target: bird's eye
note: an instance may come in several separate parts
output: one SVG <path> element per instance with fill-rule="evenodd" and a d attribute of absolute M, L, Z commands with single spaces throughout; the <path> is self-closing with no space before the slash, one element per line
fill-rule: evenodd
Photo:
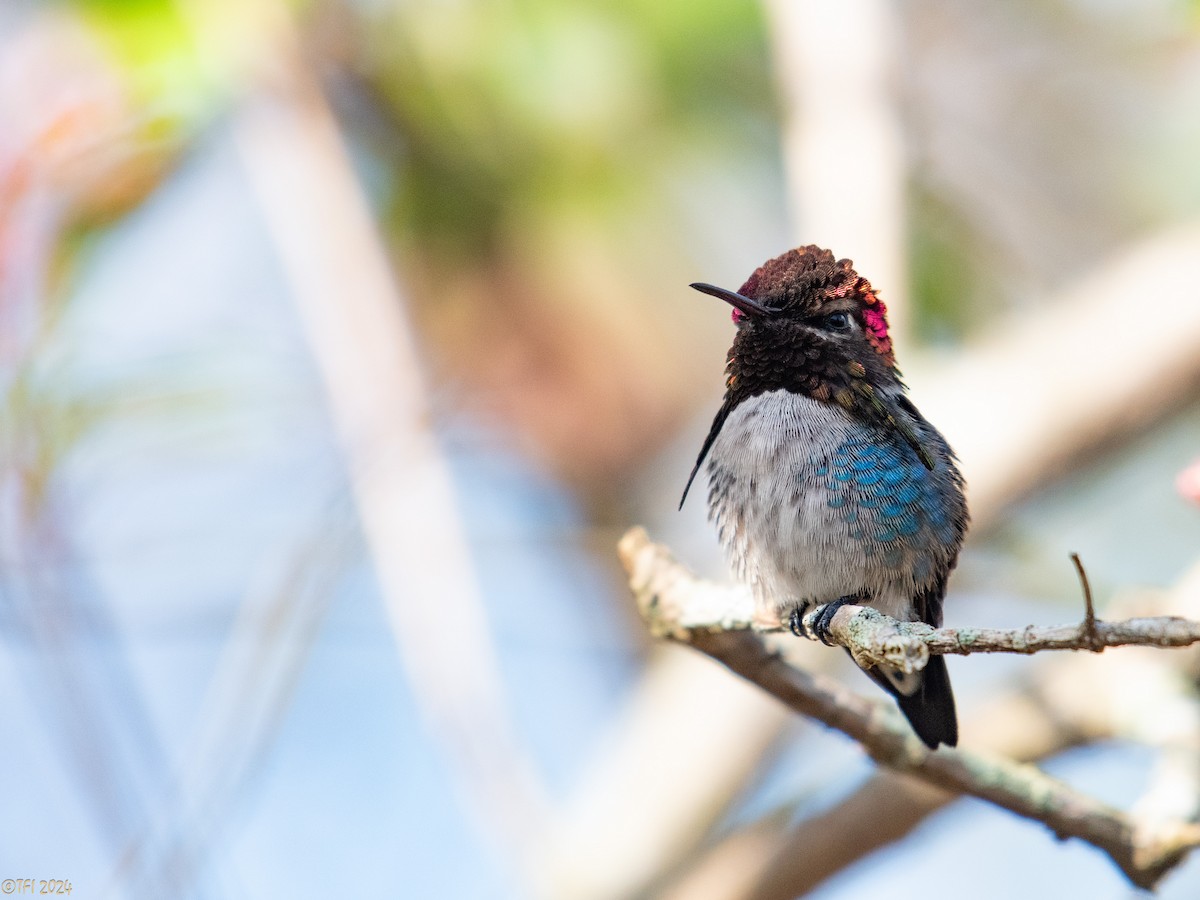
<path fill-rule="evenodd" d="M 832 331 L 839 332 L 849 331 L 851 324 L 851 318 L 848 312 L 835 312 L 826 317 L 825 322 L 826 328 Z"/>

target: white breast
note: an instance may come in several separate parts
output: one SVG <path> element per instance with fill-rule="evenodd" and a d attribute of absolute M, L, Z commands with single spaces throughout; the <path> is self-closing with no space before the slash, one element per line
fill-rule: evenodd
<path fill-rule="evenodd" d="M 918 586 L 913 576 L 914 564 L 923 550 L 912 543 L 873 544 L 871 522 L 873 510 L 831 506 L 830 470 L 836 449 L 850 439 L 862 440 L 866 429 L 838 407 L 783 390 L 765 393 L 743 401 L 729 415 L 711 449 L 708 463 L 710 515 L 736 574 L 750 584 L 762 611 L 784 612 L 801 603 L 825 603 L 863 590 L 871 595 L 871 605 L 898 618 L 910 618 L 911 601 Z"/>

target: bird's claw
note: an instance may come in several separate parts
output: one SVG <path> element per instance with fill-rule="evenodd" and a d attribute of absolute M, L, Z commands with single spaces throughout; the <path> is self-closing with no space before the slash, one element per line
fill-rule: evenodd
<path fill-rule="evenodd" d="M 797 637 L 808 638 L 809 636 L 804 624 L 803 619 L 809 608 L 809 604 L 798 604 L 792 608 L 788 618 L 788 626 L 791 632 Z"/>
<path fill-rule="evenodd" d="M 818 611 L 812 627 L 813 636 L 827 646 L 834 646 L 834 642 L 830 640 L 830 629 L 833 617 L 842 604 L 840 600 L 826 604 Z"/>
<path fill-rule="evenodd" d="M 835 646 L 835 642 L 831 638 L 831 629 L 833 620 L 839 610 L 846 605 L 862 603 L 863 598 L 858 595 L 846 595 L 822 606 L 818 612 L 812 625 L 812 633 L 815 638 L 828 646 Z"/>

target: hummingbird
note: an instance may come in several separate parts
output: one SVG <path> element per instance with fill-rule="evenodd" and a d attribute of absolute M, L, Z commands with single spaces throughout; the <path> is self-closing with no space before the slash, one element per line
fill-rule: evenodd
<path fill-rule="evenodd" d="M 793 633 L 804 635 L 803 616 L 816 605 L 825 606 L 813 624 L 812 636 L 828 644 L 832 617 L 843 604 L 868 605 L 899 620 L 941 625 L 948 577 L 956 564 L 968 521 L 963 481 L 950 445 L 909 399 L 896 364 L 883 301 L 849 259 L 836 259 L 830 251 L 810 244 L 787 252 L 759 266 L 737 292 L 698 282 L 690 287 L 730 303 L 736 334 L 727 355 L 725 395 L 684 489 L 680 507 L 707 457 L 708 513 L 734 572 L 751 587 L 758 610 L 788 622 Z M 879 666 L 864 671 L 895 699 L 918 737 L 931 749 L 958 742 L 955 704 L 944 657 L 934 654 L 921 672 L 910 674 Z"/>

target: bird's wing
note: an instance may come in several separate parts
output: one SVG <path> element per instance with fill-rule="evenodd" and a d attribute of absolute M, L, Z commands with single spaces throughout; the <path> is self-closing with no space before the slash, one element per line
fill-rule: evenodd
<path fill-rule="evenodd" d="M 848 386 L 837 391 L 834 398 L 840 406 L 859 418 L 900 436 L 915 452 L 926 469 L 932 471 L 936 465 L 934 455 L 919 437 L 917 422 L 921 420 L 914 407 L 905 401 L 902 394 L 893 395 L 879 391 L 863 378 L 851 377 Z"/>
<path fill-rule="evenodd" d="M 731 394 L 727 394 L 725 399 L 714 418 L 708 434 L 701 448 L 699 455 L 686 483 L 679 506 L 681 510 L 691 486 L 702 464 L 727 418 L 735 405 L 735 401 Z"/>

